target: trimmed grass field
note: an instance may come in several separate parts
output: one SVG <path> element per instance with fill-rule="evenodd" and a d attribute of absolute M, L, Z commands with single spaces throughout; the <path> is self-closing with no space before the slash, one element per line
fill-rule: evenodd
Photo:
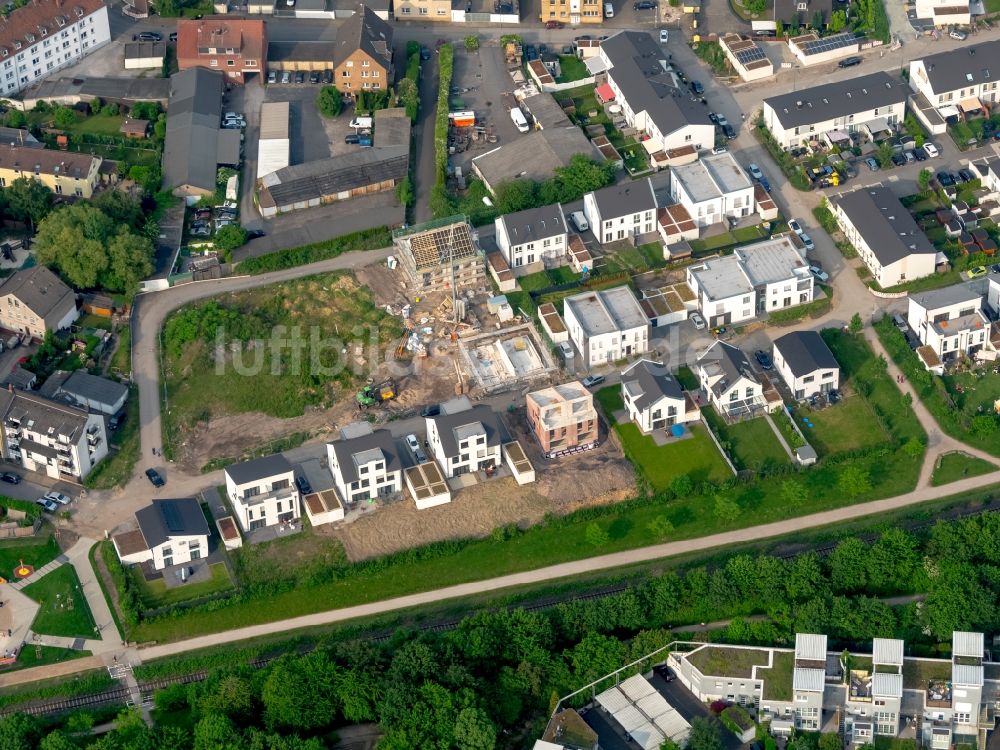
<path fill-rule="evenodd" d="M 943 454 L 934 470 L 931 479 L 931 486 L 939 486 L 963 479 L 997 471 L 1000 467 L 976 457 L 960 452 Z"/>
<path fill-rule="evenodd" d="M 225 564 L 220 562 L 210 565 L 211 580 L 194 583 L 182 584 L 168 589 L 163 579 L 145 581 L 139 566 L 132 566 L 129 570 L 141 594 L 143 606 L 147 608 L 157 608 L 214 594 L 233 588 L 233 583 Z"/>
<path fill-rule="evenodd" d="M 763 698 L 771 700 L 791 701 L 792 697 L 792 682 L 794 667 L 794 653 L 774 651 L 772 658 L 772 668 L 758 669 L 756 674 L 764 680 Z"/>
<path fill-rule="evenodd" d="M 724 421 L 712 407 L 704 407 L 701 412 L 724 447 L 728 444 L 731 456 L 738 469 L 760 471 L 776 464 L 788 463 L 789 458 L 770 426 L 764 418 L 760 417 L 728 425 Z"/>
<path fill-rule="evenodd" d="M 24 646 L 18 655 L 16 663 L 18 669 L 49 665 L 73 660 L 93 655 L 90 651 L 67 649 L 55 647 L 33 645 L 29 643 Z"/>
<path fill-rule="evenodd" d="M 584 62 L 574 55 L 561 55 L 559 58 L 561 73 L 557 81 L 563 83 L 580 80 L 591 76 Z"/>
<path fill-rule="evenodd" d="M 78 577 L 72 565 L 66 563 L 50 572 L 39 580 L 22 589 L 22 593 L 38 602 L 40 607 L 32 626 L 32 631 L 45 635 L 91 638 L 95 636 L 95 623 L 83 594 Z"/>
<path fill-rule="evenodd" d="M 656 445 L 652 437 L 643 435 L 633 423 L 615 425 L 615 430 L 622 442 L 624 453 L 656 491 L 666 489 L 675 478 L 686 474 L 697 484 L 705 481 L 720 482 L 730 479 L 732 475 L 702 424 L 686 425 L 691 436 L 660 446 Z"/>
<path fill-rule="evenodd" d="M 36 569 L 40 568 L 55 558 L 60 552 L 58 545 L 54 537 L 50 534 L 39 538 L 13 539 L 0 541 L 0 576 L 7 578 L 13 578 L 13 571 L 22 561 Z"/>
<path fill-rule="evenodd" d="M 815 410 L 800 406 L 793 406 L 792 411 L 798 426 L 820 457 L 846 451 L 878 445 L 888 437 L 861 396 L 851 396 L 832 406 L 819 410 Z M 805 419 L 812 423 L 812 429 L 806 425 Z"/>
<path fill-rule="evenodd" d="M 767 665 L 769 659 L 767 650 L 718 647 L 702 649 L 688 657 L 689 661 L 706 676 L 724 675 L 741 678 L 751 678 L 753 666 Z"/>

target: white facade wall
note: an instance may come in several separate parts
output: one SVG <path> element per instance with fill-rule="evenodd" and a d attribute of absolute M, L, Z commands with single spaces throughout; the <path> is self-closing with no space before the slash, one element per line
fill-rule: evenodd
<path fill-rule="evenodd" d="M 346 481 L 332 444 L 327 444 L 327 452 L 328 464 L 341 498 L 348 502 L 356 502 L 386 496 L 402 492 L 402 470 L 387 471 L 386 460 L 382 458 L 357 466 L 358 479 L 348 484 Z"/>
<path fill-rule="evenodd" d="M 498 217 L 495 221 L 495 237 L 498 248 L 512 270 L 520 267 L 542 262 L 546 259 L 553 261 L 558 261 L 565 257 L 568 240 L 568 233 L 564 233 L 538 241 L 518 244 L 512 244 L 503 222 Z"/>
<path fill-rule="evenodd" d="M 922 344 L 930 346 L 942 361 L 953 358 L 961 353 L 988 346 L 990 327 L 989 321 L 981 313 L 982 301 L 968 301 L 931 309 L 925 308 L 912 298 L 909 298 L 907 321 L 918 337 Z M 934 324 L 935 320 L 954 320 L 963 314 L 976 313 L 979 322 L 979 326 L 954 328 L 942 325 L 940 332 Z"/>
<path fill-rule="evenodd" d="M 237 485 L 226 472 L 227 494 L 233 504 L 234 514 L 244 532 L 293 520 L 301 517 L 301 502 L 300 495 L 294 481 L 294 472 L 290 471 Z"/>
<path fill-rule="evenodd" d="M 104 419 L 101 414 L 89 414 L 82 434 L 72 441 L 69 436 L 36 432 L 23 423 L 20 427 L 19 436 L 15 438 L 10 424 L 5 426 L 6 439 L 5 452 L 6 456 L 27 470 L 42 473 L 53 479 L 65 479 L 67 476 L 82 481 L 90 472 L 109 452 Z M 24 439 L 33 441 L 56 453 L 56 457 L 46 454 L 33 452 L 23 443 Z"/>
<path fill-rule="evenodd" d="M 621 240 L 628 240 L 638 234 L 650 233 L 656 230 L 656 211 L 652 209 L 619 216 L 602 216 L 592 193 L 584 195 L 584 212 L 591 229 L 598 241 L 603 244 Z"/>
<path fill-rule="evenodd" d="M 569 306 L 566 306 L 564 317 L 571 339 L 583 356 L 588 367 L 611 363 L 648 352 L 648 325 L 611 332 L 594 336 L 587 336 L 584 329 L 576 318 Z"/>
<path fill-rule="evenodd" d="M 681 424 L 689 421 L 686 409 L 685 399 L 675 399 L 664 396 L 643 410 L 638 409 L 624 388 L 622 388 L 623 402 L 630 419 L 637 425 L 643 434 L 647 434 L 666 425 Z M 693 420 L 697 420 L 696 414 Z"/>
<path fill-rule="evenodd" d="M 763 115 L 765 123 L 779 145 L 786 150 L 799 146 L 811 140 L 817 139 L 824 133 L 835 130 L 841 130 L 853 133 L 864 123 L 877 119 L 884 119 L 891 125 L 903 122 L 905 111 L 905 102 L 880 106 L 828 120 L 820 120 L 803 126 L 784 128 L 778 116 L 784 114 L 775 111 L 768 102 L 763 103 Z"/>
<path fill-rule="evenodd" d="M 796 377 L 778 348 L 774 346 L 773 351 L 774 366 L 797 400 L 803 400 L 815 395 L 839 389 L 839 368 L 820 368 L 810 373 Z"/>
<path fill-rule="evenodd" d="M 150 551 L 154 568 L 158 570 L 175 565 L 187 563 L 197 559 L 202 559 L 208 556 L 208 535 L 172 536 L 167 542 L 153 547 Z"/>
<path fill-rule="evenodd" d="M 71 5 L 66 5 L 59 9 L 66 20 L 66 25 L 60 28 L 54 18 L 47 24 L 48 34 L 43 37 L 36 35 L 36 41 L 32 44 L 13 51 L 0 62 L 0 94 L 11 95 L 26 88 L 36 81 L 49 76 L 61 69 L 74 64 L 82 58 L 111 41 L 108 8 L 104 6 L 81 18 L 77 17 Z"/>
<path fill-rule="evenodd" d="M 448 478 L 476 471 L 490 464 L 499 467 L 501 463 L 501 447 L 499 443 L 492 447 L 488 446 L 486 434 L 472 435 L 458 443 L 458 455 L 446 455 L 436 424 L 433 418 L 426 419 L 428 445 L 434 457 L 442 469 L 444 476 Z"/>
<path fill-rule="evenodd" d="M 924 94 L 930 103 L 936 107 L 941 107 L 951 105 L 957 106 L 961 100 L 977 96 L 984 104 L 992 104 L 1000 100 L 1000 92 L 997 80 L 971 82 L 968 86 L 948 91 L 935 91 L 929 80 L 923 58 L 910 61 L 909 72 L 909 82 L 912 89 Z"/>
<path fill-rule="evenodd" d="M 831 208 L 847 240 L 852 244 L 878 284 L 884 289 L 909 281 L 933 274 L 935 270 L 935 255 L 930 253 L 912 254 L 886 266 L 882 265 L 858 228 L 854 226 L 849 217 L 840 206 L 831 202 Z"/>
<path fill-rule="evenodd" d="M 682 181 L 672 177 L 670 184 L 670 193 L 672 198 L 683 205 L 694 220 L 698 227 L 705 227 L 725 221 L 727 217 L 741 218 L 749 215 L 754 212 L 754 189 L 752 185 L 743 189 L 719 195 L 707 200 L 697 201 L 691 195 Z"/>

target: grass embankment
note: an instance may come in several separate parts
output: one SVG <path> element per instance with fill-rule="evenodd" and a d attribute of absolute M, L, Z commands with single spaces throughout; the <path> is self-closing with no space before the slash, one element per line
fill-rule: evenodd
<path fill-rule="evenodd" d="M 95 623 L 82 590 L 79 579 L 73 566 L 67 563 L 53 570 L 37 581 L 22 589 L 22 593 L 39 603 L 39 610 L 31 626 L 33 631 L 43 635 L 88 638 L 95 637 Z"/>

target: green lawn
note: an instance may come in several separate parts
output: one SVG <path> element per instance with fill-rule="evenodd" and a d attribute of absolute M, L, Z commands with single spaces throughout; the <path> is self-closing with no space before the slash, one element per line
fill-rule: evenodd
<path fill-rule="evenodd" d="M 95 634 L 95 624 L 83 593 L 76 573 L 72 565 L 66 563 L 50 572 L 39 580 L 22 589 L 22 593 L 38 602 L 40 607 L 32 626 L 32 631 L 45 635 L 92 638 Z"/>
<path fill-rule="evenodd" d="M 91 314 L 85 314 L 79 318 L 75 325 L 80 329 L 95 328 L 110 331 L 112 326 L 110 319 L 104 317 Z"/>
<path fill-rule="evenodd" d="M 931 477 L 931 486 L 939 486 L 962 479 L 989 473 L 998 470 L 997 466 L 981 459 L 961 452 L 955 452 L 942 455 Z"/>
<path fill-rule="evenodd" d="M 763 689 L 763 698 L 770 700 L 790 701 L 792 697 L 792 680 L 794 668 L 794 653 L 774 651 L 773 655 L 772 668 L 757 669 L 757 675 L 764 680 Z"/>
<path fill-rule="evenodd" d="M 856 395 L 844 399 L 837 404 L 820 410 L 816 410 L 798 405 L 792 407 L 792 412 L 797 421 L 798 426 L 820 457 L 836 453 L 874 446 L 884 441 L 887 436 L 862 397 Z M 807 425 L 805 419 L 812 423 L 812 429 Z"/>
<path fill-rule="evenodd" d="M 951 663 L 947 661 L 940 661 L 918 660 L 906 658 L 903 665 L 903 680 L 905 689 L 926 689 L 930 680 L 949 680 L 951 675 Z"/>
<path fill-rule="evenodd" d="M 760 471 L 776 464 L 786 464 L 790 460 L 767 421 L 760 417 L 728 425 L 724 421 L 712 407 L 703 407 L 703 414 L 723 446 L 729 445 L 729 450 L 738 469 Z"/>
<path fill-rule="evenodd" d="M 546 289 L 553 285 L 546 271 L 541 271 L 534 273 L 525 275 L 518 278 L 517 282 L 520 289 L 526 292 L 531 292 Z"/>
<path fill-rule="evenodd" d="M 753 649 L 731 648 L 721 647 L 704 648 L 690 655 L 687 659 L 706 676 L 725 676 L 737 678 L 750 678 L 752 674 L 752 666 L 768 664 L 768 654 L 767 650 Z"/>
<path fill-rule="evenodd" d="M 59 663 L 73 660 L 93 655 L 90 651 L 82 650 L 65 649 L 56 647 L 33 645 L 29 643 L 24 646 L 18 656 L 16 664 L 18 668 L 27 668 Z"/>
<path fill-rule="evenodd" d="M 195 583 L 182 584 L 169 589 L 161 578 L 150 582 L 145 580 L 138 565 L 128 569 L 141 593 L 143 606 L 147 608 L 156 608 L 178 603 L 228 590 L 234 586 L 225 563 L 220 562 L 210 565 L 211 580 Z"/>
<path fill-rule="evenodd" d="M 681 440 L 674 440 L 663 446 L 656 445 L 652 437 L 643 435 L 635 424 L 629 423 L 614 426 L 622 443 L 625 454 L 656 491 L 666 489 L 676 477 L 687 474 L 696 484 L 707 481 L 720 482 L 730 479 L 732 475 L 702 424 L 687 425 L 692 436 Z"/>
<path fill-rule="evenodd" d="M 109 116 L 101 114 L 96 114 L 88 117 L 80 116 L 75 124 L 65 130 L 72 132 L 95 135 L 109 135 L 120 136 L 120 129 L 125 116 L 119 115 Z"/>
<path fill-rule="evenodd" d="M 557 80 L 560 84 L 588 78 L 590 74 L 583 61 L 574 55 L 561 55 L 559 58 L 561 74 Z"/>
<path fill-rule="evenodd" d="M 603 409 L 605 416 L 609 424 L 615 424 L 614 413 L 624 409 L 620 385 L 612 385 L 599 389 L 594 395 L 595 399 Z"/>
<path fill-rule="evenodd" d="M 727 231 L 701 239 L 693 240 L 689 243 L 694 253 L 701 253 L 728 249 L 737 245 L 753 242 L 767 237 L 768 233 L 762 224 L 752 226 L 742 227 L 732 231 Z"/>
<path fill-rule="evenodd" d="M 54 536 L 48 534 L 39 538 L 13 539 L 0 541 L 0 576 L 12 579 L 14 570 L 22 561 L 36 569 L 40 568 L 55 558 L 60 551 Z"/>
<path fill-rule="evenodd" d="M 139 458 L 140 445 L 138 391 L 134 384 L 131 388 L 125 409 L 125 419 L 121 421 L 117 430 L 110 434 L 112 450 L 105 458 L 84 480 L 84 484 L 87 488 L 98 489 L 109 489 L 125 485 L 131 479 L 134 467 Z"/>
<path fill-rule="evenodd" d="M 676 375 L 678 381 L 685 390 L 694 391 L 699 389 L 699 383 L 697 377 L 691 369 L 686 366 L 682 366 L 677 371 Z"/>

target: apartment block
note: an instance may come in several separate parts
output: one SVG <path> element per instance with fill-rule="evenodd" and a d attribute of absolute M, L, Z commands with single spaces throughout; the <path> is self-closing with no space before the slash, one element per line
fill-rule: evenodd
<path fill-rule="evenodd" d="M 342 499 L 349 504 L 396 494 L 402 491 L 402 464 L 391 433 L 384 429 L 375 430 L 365 421 L 344 426 L 341 431 L 339 440 L 327 444 L 327 459 L 335 484 Z"/>
<path fill-rule="evenodd" d="M 441 467 L 446 479 L 472 472 L 497 468 L 501 463 L 501 449 L 505 433 L 497 416 L 487 404 L 472 404 L 468 398 L 463 396 L 447 401 L 440 405 L 440 415 L 426 418 L 426 430 L 430 451 Z"/>
<path fill-rule="evenodd" d="M 19 178 L 32 179 L 43 184 L 57 195 L 91 198 L 100 184 L 100 169 L 104 159 L 93 155 L 31 147 L 10 145 L 0 149 L 0 188 L 9 187 Z"/>
<path fill-rule="evenodd" d="M 283 455 L 277 454 L 231 465 L 225 469 L 227 495 L 233 505 L 234 513 L 244 533 L 271 526 L 290 523 L 301 517 L 301 498 L 296 486 L 293 467 Z"/>
<path fill-rule="evenodd" d="M 527 420 L 544 454 L 551 457 L 558 454 L 593 447 L 598 443 L 598 418 L 591 392 L 577 380 L 526 394 L 526 412 Z"/>
<path fill-rule="evenodd" d="M 541 6 L 539 18 L 543 24 L 549 21 L 559 21 L 566 24 L 575 25 L 583 24 L 588 25 L 598 25 L 604 22 L 603 2 L 596 0 L 541 0 Z"/>

